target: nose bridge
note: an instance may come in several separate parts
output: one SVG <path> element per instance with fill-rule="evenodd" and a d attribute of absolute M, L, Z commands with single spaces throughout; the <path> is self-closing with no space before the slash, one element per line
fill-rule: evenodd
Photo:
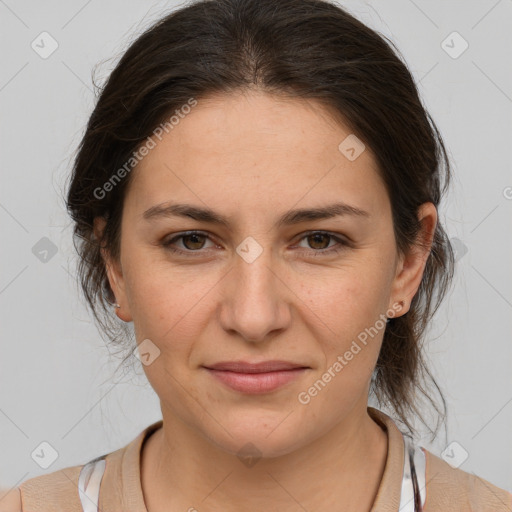
<path fill-rule="evenodd" d="M 236 251 L 238 257 L 235 261 L 235 278 L 242 292 L 240 299 L 245 300 L 246 294 L 250 300 L 251 298 L 259 300 L 264 297 L 267 300 L 273 300 L 273 283 L 275 279 L 272 248 L 269 240 L 263 240 L 263 237 L 259 237 L 259 241 L 252 236 L 248 236 L 237 246 Z"/>
<path fill-rule="evenodd" d="M 237 257 L 235 260 L 230 279 L 231 281 L 229 297 L 223 303 L 222 319 L 225 329 L 234 330 L 240 333 L 245 339 L 255 341 L 264 339 L 268 332 L 284 327 L 289 318 L 282 296 L 283 287 L 281 281 L 278 277 L 278 270 L 270 242 L 265 243 L 261 237 L 260 242 L 251 236 L 247 236 L 236 248 Z"/>

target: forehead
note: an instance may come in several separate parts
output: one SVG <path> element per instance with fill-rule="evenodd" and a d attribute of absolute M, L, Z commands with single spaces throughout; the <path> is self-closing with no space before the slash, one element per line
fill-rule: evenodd
<path fill-rule="evenodd" d="M 168 131 L 132 172 L 132 182 L 126 201 L 136 201 L 138 212 L 160 202 L 168 201 L 178 196 L 207 204 L 265 205 L 270 208 L 279 206 L 290 207 L 302 197 L 304 202 L 309 196 L 317 205 L 320 199 L 333 200 L 358 201 L 360 207 L 372 211 L 387 201 L 387 195 L 374 158 L 368 147 L 354 159 L 349 159 L 340 149 L 346 140 L 353 141 L 353 135 L 349 127 L 324 106 L 313 100 L 293 99 L 261 92 L 247 91 L 242 93 L 220 94 L 202 99 Z"/>

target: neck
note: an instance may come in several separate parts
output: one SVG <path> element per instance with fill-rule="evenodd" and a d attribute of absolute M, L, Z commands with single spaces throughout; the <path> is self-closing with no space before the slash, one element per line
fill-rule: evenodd
<path fill-rule="evenodd" d="M 259 459 L 255 463 L 244 465 L 236 455 L 227 453 L 205 439 L 167 411 L 163 410 L 163 426 L 147 439 L 141 455 L 141 481 L 148 512 L 156 512 L 172 510 L 202 510 L 232 512 L 243 510 L 250 512 L 268 509 L 278 509 L 284 512 L 297 511 L 299 506 L 307 510 L 370 511 L 379 487 L 387 456 L 387 435 L 363 408 L 339 423 L 336 427 L 308 445 L 283 456 Z"/>

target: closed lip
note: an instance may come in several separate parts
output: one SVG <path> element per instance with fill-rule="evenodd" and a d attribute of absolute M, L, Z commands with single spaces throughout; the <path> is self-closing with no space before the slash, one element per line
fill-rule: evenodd
<path fill-rule="evenodd" d="M 221 362 L 206 366 L 207 369 L 223 371 L 229 371 L 239 373 L 245 373 L 249 374 L 273 372 L 291 370 L 308 368 L 310 367 L 300 364 L 286 361 L 273 360 L 269 361 L 264 361 L 256 363 L 252 363 L 244 361 L 231 361 Z"/>

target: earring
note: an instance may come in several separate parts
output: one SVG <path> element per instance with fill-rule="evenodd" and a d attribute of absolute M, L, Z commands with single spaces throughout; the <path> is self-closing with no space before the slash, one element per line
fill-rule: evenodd
<path fill-rule="evenodd" d="M 110 305 L 116 308 L 116 309 L 121 307 L 120 306 L 117 302 L 111 303 L 113 302 L 111 302 L 107 299 L 104 300 Z"/>
<path fill-rule="evenodd" d="M 405 304 L 405 302 L 406 301 L 402 300 L 398 302 L 402 309 L 403 308 Z M 386 322 L 387 323 L 389 323 L 394 316 L 392 317 L 387 317 Z"/>

